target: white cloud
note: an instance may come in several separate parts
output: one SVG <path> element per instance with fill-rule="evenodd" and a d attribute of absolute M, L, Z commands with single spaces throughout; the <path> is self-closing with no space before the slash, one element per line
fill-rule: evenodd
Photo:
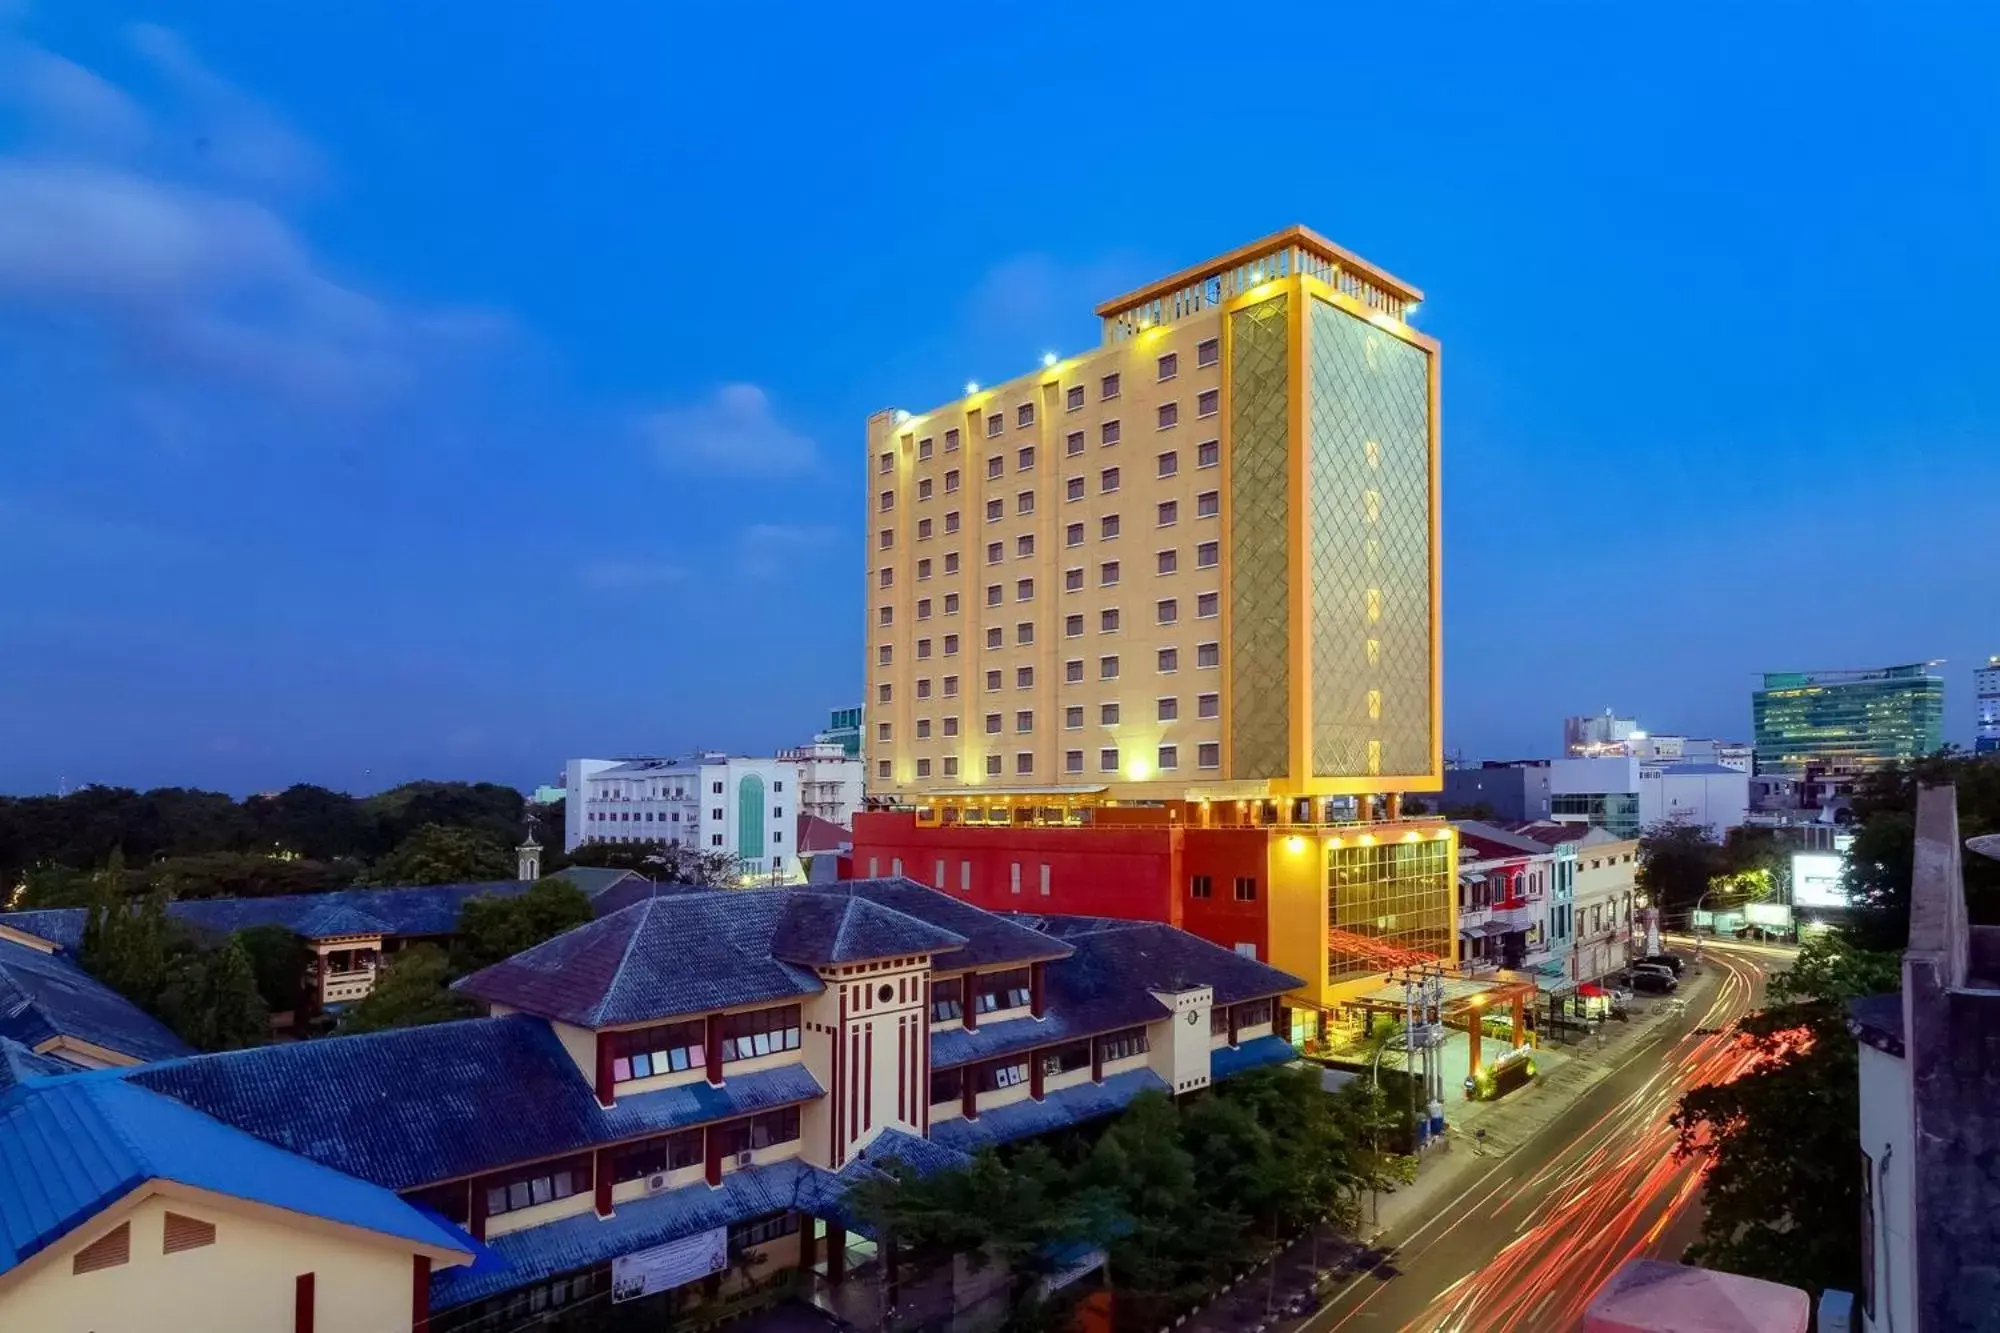
<path fill-rule="evenodd" d="M 0 99 L 23 110 L 39 132 L 61 139 L 79 138 L 101 149 L 125 149 L 140 146 L 150 137 L 151 129 L 144 111 L 129 95 L 89 70 L 59 55 L 22 43 L 0 38 Z"/>
<path fill-rule="evenodd" d="M 770 477 L 795 475 L 813 470 L 818 455 L 812 439 L 780 423 L 764 390 L 752 384 L 724 384 L 705 402 L 657 411 L 644 417 L 639 424 L 642 436 L 648 440 L 663 463 L 696 471 Z"/>
<path fill-rule="evenodd" d="M 204 169 L 256 186 L 294 188 L 319 184 L 327 171 L 318 149 L 295 133 L 263 104 L 209 70 L 177 34 L 156 24 L 132 24 L 127 33 L 130 43 L 161 75 L 178 96 L 172 121 L 176 134 L 194 149 Z"/>
<path fill-rule="evenodd" d="M 756 579 L 777 579 L 796 573 L 802 561 L 811 559 L 840 542 L 840 532 L 832 526 L 815 524 L 756 524 L 741 530 L 738 539 L 739 552 L 737 567 L 745 576 Z"/>
<path fill-rule="evenodd" d="M 685 570 L 667 562 L 651 562 L 605 561 L 587 565 L 579 573 L 579 578 L 585 587 L 602 591 L 644 588 L 679 582 L 687 576 Z"/>

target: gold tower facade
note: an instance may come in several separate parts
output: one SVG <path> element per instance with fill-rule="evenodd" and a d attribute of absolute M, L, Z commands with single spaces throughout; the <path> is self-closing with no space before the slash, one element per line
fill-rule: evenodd
<path fill-rule="evenodd" d="M 1435 791 L 1441 786 L 1438 344 L 1407 322 L 1421 293 L 1298 226 L 1099 306 L 1104 341 L 1094 350 L 919 414 L 880 412 L 868 421 L 867 742 L 870 794 L 921 807 L 1019 796 L 1035 804 L 1246 800 Z"/>

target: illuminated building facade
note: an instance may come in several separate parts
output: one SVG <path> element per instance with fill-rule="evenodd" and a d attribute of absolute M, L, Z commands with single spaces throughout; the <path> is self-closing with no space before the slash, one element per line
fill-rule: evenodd
<path fill-rule="evenodd" d="M 1766 673 L 1752 700 L 1757 775 L 1845 777 L 1935 753 L 1942 745 L 1944 680 L 1931 669 L 1935 664 L 1915 663 L 1870 670 Z"/>
<path fill-rule="evenodd" d="M 962 878 L 977 901 L 1005 906 L 1025 875 L 1030 908 L 1178 918 L 1163 898 L 1188 903 L 1191 922 L 1246 880 L 1245 914 L 1263 922 L 1237 943 L 1311 981 L 1309 1001 L 1416 955 L 1451 956 L 1456 853 L 1446 824 L 1400 819 L 1400 794 L 1442 785 L 1437 343 L 1408 323 L 1421 293 L 1299 226 L 1100 305 L 1101 345 L 920 413 L 882 411 L 867 427 L 867 769 L 870 803 L 904 813 L 857 819 L 855 858 Z M 1147 847 L 1110 878 L 1131 887 L 1125 909 L 1065 903 L 1059 885 L 1102 898 L 1062 869 L 1116 828 Z M 1218 881 L 1188 859 L 1247 864 Z"/>
<path fill-rule="evenodd" d="M 2000 655 L 1994 655 L 1983 667 L 1975 669 L 1976 732 L 1974 749 L 1976 753 L 2000 752 Z"/>

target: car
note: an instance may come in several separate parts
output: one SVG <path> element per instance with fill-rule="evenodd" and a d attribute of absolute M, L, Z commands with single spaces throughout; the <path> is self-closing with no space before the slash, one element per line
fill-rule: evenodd
<path fill-rule="evenodd" d="M 1683 972 L 1687 961 L 1680 955 L 1670 952 L 1663 952 L 1636 960 L 1638 963 L 1662 966 L 1668 969 L 1674 976 L 1679 977 Z"/>
<path fill-rule="evenodd" d="M 1644 973 L 1648 973 L 1678 979 L 1673 970 L 1665 965 L 1645 962 L 1634 964 L 1631 970 L 1635 976 Z"/>
<path fill-rule="evenodd" d="M 1677 990 L 1678 982 L 1669 971 L 1661 970 L 1635 970 L 1632 980 L 1632 989 L 1636 992 L 1650 994 L 1670 994 Z"/>

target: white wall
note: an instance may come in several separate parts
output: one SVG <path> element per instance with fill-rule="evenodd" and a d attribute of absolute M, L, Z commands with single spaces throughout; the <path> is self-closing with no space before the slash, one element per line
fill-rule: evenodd
<path fill-rule="evenodd" d="M 1580 795 L 1635 792 L 1639 790 L 1640 761 L 1634 758 L 1613 756 L 1587 759 L 1578 758 L 1555 760 L 1550 765 L 1550 790 L 1552 795 Z"/>
<path fill-rule="evenodd" d="M 572 851 L 590 836 L 585 827 L 585 781 L 591 775 L 616 765 L 620 761 L 601 759 L 571 759 L 565 765 L 565 816 L 564 851 Z"/>
<path fill-rule="evenodd" d="M 1740 772 L 1684 774 L 1664 773 L 1642 779 L 1639 790 L 1641 827 L 1646 828 L 1664 820 L 1682 820 L 1707 827 L 1717 839 L 1746 821 L 1749 807 L 1748 776 Z"/>
<path fill-rule="evenodd" d="M 1875 1248 L 1873 1317 L 1863 1316 L 1863 1328 L 1872 1333 L 1915 1333 L 1911 1186 L 1915 1164 L 1912 1142 L 1913 1098 L 1908 1062 L 1861 1043 L 1859 1048 L 1860 1138 L 1862 1151 L 1873 1165 L 1875 1188 Z"/>

